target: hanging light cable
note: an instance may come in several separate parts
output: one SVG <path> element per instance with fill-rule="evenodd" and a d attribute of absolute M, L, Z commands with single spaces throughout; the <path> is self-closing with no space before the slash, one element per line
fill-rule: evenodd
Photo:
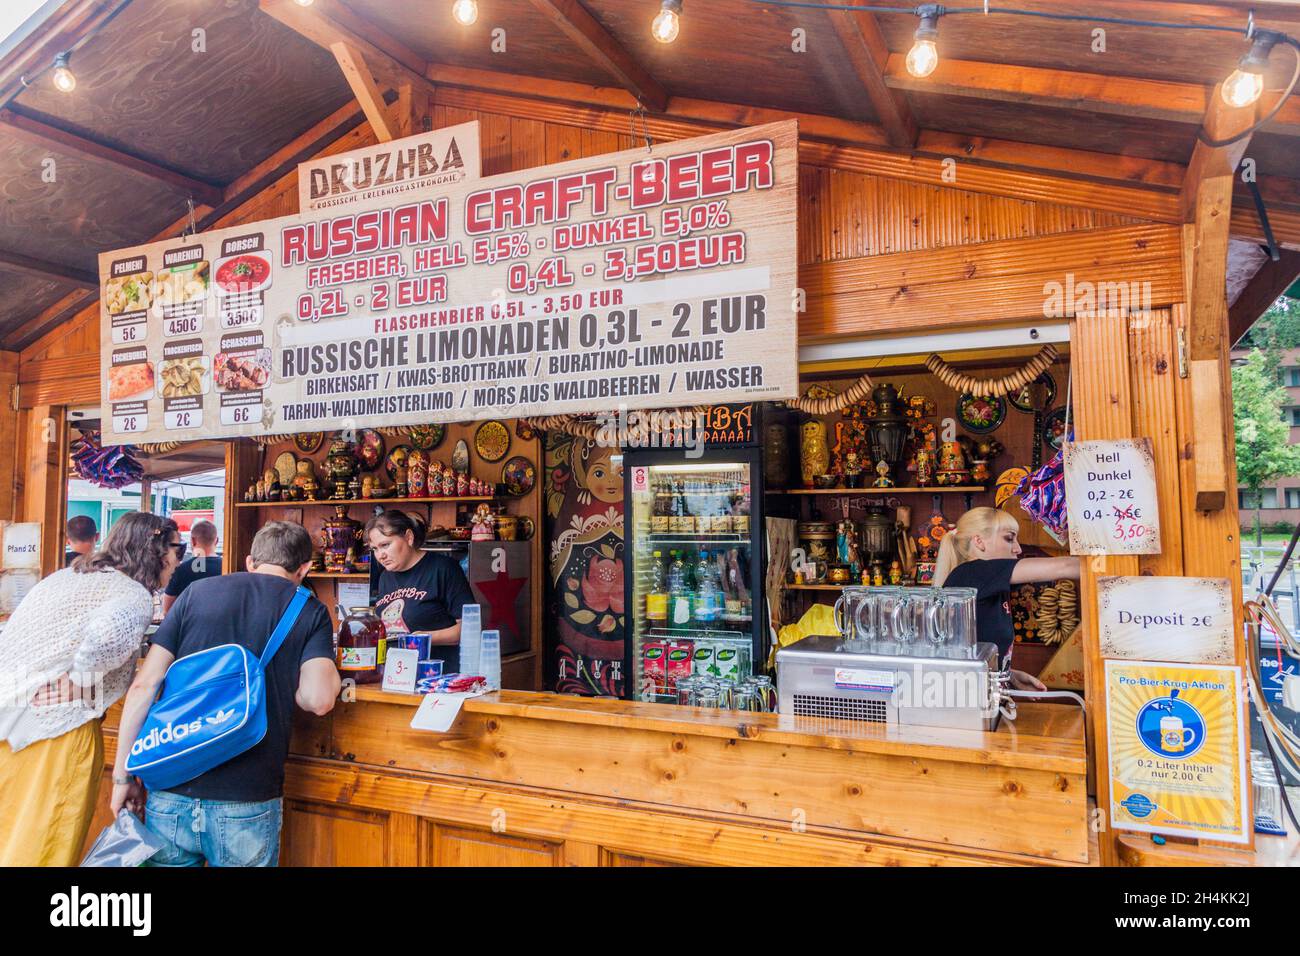
<path fill-rule="evenodd" d="M 938 32 L 938 21 L 943 12 L 943 7 L 935 4 L 928 4 L 917 8 L 917 14 L 920 18 L 920 23 L 914 35 L 914 44 L 906 56 L 905 65 L 909 74 L 919 79 L 931 74 L 937 66 L 939 58 L 936 43 Z"/>
<path fill-rule="evenodd" d="M 680 16 L 684 0 L 662 0 L 660 12 L 656 15 L 652 23 L 651 30 L 653 37 L 660 42 L 669 43 L 676 39 L 680 26 Z"/>

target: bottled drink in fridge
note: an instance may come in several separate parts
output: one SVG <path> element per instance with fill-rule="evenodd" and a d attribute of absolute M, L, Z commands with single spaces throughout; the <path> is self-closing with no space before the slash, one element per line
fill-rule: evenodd
<path fill-rule="evenodd" d="M 654 551 L 651 569 L 651 582 L 646 597 L 646 617 L 647 621 L 661 624 L 667 621 L 668 616 L 669 594 L 667 583 L 667 571 L 660 551 Z"/>
<path fill-rule="evenodd" d="M 717 618 L 718 589 L 709 552 L 702 551 L 696 568 L 695 605 L 695 620 L 699 623 L 712 623 Z"/>
<path fill-rule="evenodd" d="M 669 626 L 683 627 L 691 621 L 690 593 L 687 585 L 685 565 L 678 551 L 672 551 L 673 559 L 668 572 L 669 590 Z"/>

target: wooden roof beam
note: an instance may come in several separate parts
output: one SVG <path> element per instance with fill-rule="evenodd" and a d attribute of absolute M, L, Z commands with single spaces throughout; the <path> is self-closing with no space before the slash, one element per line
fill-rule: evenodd
<path fill-rule="evenodd" d="M 72 285 L 85 289 L 98 289 L 98 278 L 94 275 L 75 268 L 30 257 L 22 254 L 0 249 L 0 268 L 18 272 L 43 280 L 55 282 L 61 285 Z"/>
<path fill-rule="evenodd" d="M 667 92 L 600 22 L 577 0 L 532 0 L 533 5 L 547 17 L 594 61 L 613 77 L 619 85 L 628 91 L 648 109 L 658 113 L 666 110 L 669 98 Z"/>
<path fill-rule="evenodd" d="M 1277 261 L 1267 260 L 1239 295 L 1228 311 L 1228 343 L 1234 346 L 1242 337 L 1300 275 L 1300 251 L 1283 249 Z"/>
<path fill-rule="evenodd" d="M 361 53 L 353 44 L 340 41 L 330 45 L 330 49 L 339 65 L 356 99 L 380 142 L 389 142 L 397 137 L 397 125 L 390 115 L 382 93 L 377 86 Z"/>
<path fill-rule="evenodd" d="M 910 148 L 917 142 L 918 128 L 904 94 L 886 85 L 885 70 L 891 58 L 890 52 L 874 15 L 863 11 L 828 12 L 829 18 L 838 36 L 850 63 L 865 91 L 875 114 L 886 131 L 891 145 L 902 148 Z"/>
<path fill-rule="evenodd" d="M 310 7 L 303 7 L 290 0 L 259 0 L 259 7 L 265 13 L 324 49 L 330 50 L 335 43 L 345 43 L 357 50 L 364 59 L 377 85 L 395 90 L 405 83 L 427 87 L 427 61 L 399 40 L 353 12 L 338 0 L 315 0 Z"/>
<path fill-rule="evenodd" d="M 210 205 L 220 201 L 223 188 L 120 150 L 85 135 L 62 128 L 42 117 L 10 107 L 0 111 L 0 130 L 16 138 L 62 154 L 95 163 L 106 163 L 126 171 L 143 176 L 190 196 L 199 202 Z"/>
<path fill-rule="evenodd" d="M 22 349 L 57 326 L 62 324 L 63 320 L 97 298 L 97 293 L 88 289 L 78 288 L 61 297 L 36 316 L 21 326 L 8 332 L 0 344 L 0 348 L 7 350 Z"/>
<path fill-rule="evenodd" d="M 942 58 L 932 75 L 916 79 L 906 71 L 904 55 L 892 54 L 885 69 L 885 83 L 894 89 L 1061 109 L 1082 110 L 1116 116 L 1199 124 L 1207 111 L 1211 90 L 1202 85 L 1015 65 L 1017 66 Z M 1264 130 L 1289 135 L 1300 135 L 1300 98 L 1292 97 Z M 1278 93 L 1272 92 L 1262 96 L 1262 113 L 1268 112 L 1277 102 Z"/>

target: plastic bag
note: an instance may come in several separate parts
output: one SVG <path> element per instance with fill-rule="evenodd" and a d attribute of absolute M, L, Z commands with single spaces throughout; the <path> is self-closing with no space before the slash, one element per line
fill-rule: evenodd
<path fill-rule="evenodd" d="M 80 865 L 84 867 L 138 867 L 164 848 L 165 842 L 161 837 L 146 828 L 143 821 L 123 807 L 115 821 L 103 830 Z"/>

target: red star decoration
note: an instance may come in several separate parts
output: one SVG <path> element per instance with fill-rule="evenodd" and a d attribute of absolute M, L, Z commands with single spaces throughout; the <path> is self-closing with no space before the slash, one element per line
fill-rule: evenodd
<path fill-rule="evenodd" d="M 508 630 L 516 634 L 519 630 L 515 604 L 519 593 L 527 582 L 527 577 L 509 578 L 503 570 L 493 579 L 474 582 L 474 586 L 483 594 L 487 601 L 488 611 L 484 628 L 489 629 Z"/>

